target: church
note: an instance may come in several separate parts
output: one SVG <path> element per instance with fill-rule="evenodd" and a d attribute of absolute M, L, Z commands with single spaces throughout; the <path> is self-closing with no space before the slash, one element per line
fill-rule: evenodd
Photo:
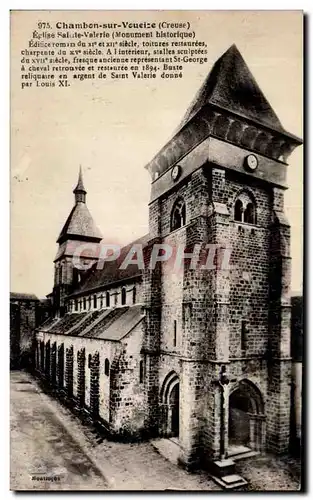
<path fill-rule="evenodd" d="M 290 281 L 291 277 L 290 228 L 284 212 L 288 157 L 303 141 L 286 131 L 255 80 L 237 47 L 233 45 L 216 61 L 171 139 L 146 166 L 151 176 L 151 195 L 149 205 L 149 233 L 122 249 L 119 259 L 105 263 L 102 269 L 97 268 L 95 253 L 87 251 L 83 258 L 90 268 L 84 272 L 73 266 L 73 257 L 78 246 L 88 243 L 88 248 L 98 248 L 103 238 L 87 207 L 82 171 L 74 191 L 75 203 L 57 240 L 58 250 L 54 261 L 53 316 L 36 329 L 35 360 L 37 373 L 56 391 L 62 393 L 76 409 L 87 414 L 117 439 L 162 437 L 174 440 L 180 448 L 179 463 L 189 467 L 234 457 L 239 454 L 269 452 L 277 454 L 287 453 L 290 439 L 292 367 L 290 325 Z M 231 248 L 230 265 L 225 268 L 204 269 L 185 265 L 181 272 L 175 272 L 167 262 L 160 262 L 153 268 L 140 269 L 134 264 L 122 270 L 120 263 L 133 244 L 142 245 L 146 260 L 156 244 L 167 244 L 174 248 L 182 244 L 186 249 L 205 244 Z"/>

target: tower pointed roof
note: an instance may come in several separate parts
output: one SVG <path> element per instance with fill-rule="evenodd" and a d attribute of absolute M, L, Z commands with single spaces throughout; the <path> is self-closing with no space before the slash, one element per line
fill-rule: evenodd
<path fill-rule="evenodd" d="M 80 164 L 79 171 L 78 182 L 76 187 L 75 188 L 73 192 L 75 194 L 79 192 L 85 193 L 86 195 L 87 191 L 85 189 L 83 182 L 83 178 L 81 165 Z"/>
<path fill-rule="evenodd" d="M 87 206 L 85 201 L 86 191 L 83 182 L 82 170 L 80 166 L 78 181 L 77 185 L 73 191 L 75 195 L 75 204 L 70 213 L 63 227 L 57 240 L 60 244 L 69 239 L 79 239 L 83 241 L 92 241 L 99 242 L 102 238 L 101 233 L 95 224 Z"/>
<path fill-rule="evenodd" d="M 286 133 L 273 109 L 264 95 L 249 69 L 237 47 L 234 43 L 215 63 L 195 97 L 185 115 L 177 131 L 181 130 L 205 105 L 210 104 L 215 105 L 219 107 L 282 133 Z"/>

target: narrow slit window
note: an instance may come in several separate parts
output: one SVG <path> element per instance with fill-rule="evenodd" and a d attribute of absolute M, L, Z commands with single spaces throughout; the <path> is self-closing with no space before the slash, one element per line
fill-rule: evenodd
<path fill-rule="evenodd" d="M 144 381 L 144 364 L 143 360 L 141 360 L 139 366 L 139 375 L 140 383 L 143 383 Z"/>
<path fill-rule="evenodd" d="M 94 295 L 93 298 L 93 307 L 96 308 L 97 308 L 97 295 Z"/>
<path fill-rule="evenodd" d="M 177 322 L 178 321 L 174 320 L 173 333 L 173 346 L 176 347 L 177 345 Z"/>
<path fill-rule="evenodd" d="M 106 357 L 105 362 L 105 368 L 104 366 L 105 370 L 104 371 L 106 376 L 109 376 L 110 370 L 110 363 L 108 359 Z"/>
<path fill-rule="evenodd" d="M 243 353 L 245 353 L 247 345 L 247 323 L 244 319 L 241 323 L 241 349 Z"/>
<path fill-rule="evenodd" d="M 106 292 L 106 307 L 110 307 L 110 293 L 108 292 Z"/>

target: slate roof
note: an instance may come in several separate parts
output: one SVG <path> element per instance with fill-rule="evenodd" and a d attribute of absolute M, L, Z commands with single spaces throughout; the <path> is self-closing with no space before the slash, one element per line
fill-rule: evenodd
<path fill-rule="evenodd" d="M 59 243 L 72 236 L 77 237 L 77 236 L 82 237 L 86 239 L 94 239 L 101 240 L 102 238 L 101 233 L 95 224 L 93 219 L 88 209 L 86 204 L 82 202 L 78 202 L 73 208 L 70 213 L 61 231 L 57 241 Z"/>
<path fill-rule="evenodd" d="M 135 305 L 130 307 L 129 306 L 107 309 L 102 309 L 94 311 L 81 313 L 67 313 L 64 317 L 51 319 L 41 326 L 38 330 L 43 332 L 89 338 L 95 338 L 105 340 L 119 341 L 129 333 L 135 326 L 141 322 L 144 316 L 141 305 Z"/>
<path fill-rule="evenodd" d="M 285 134 L 287 134 L 274 111 L 258 85 L 239 51 L 235 45 L 232 45 L 215 63 L 195 97 L 185 115 L 176 132 L 180 131 L 206 104 L 212 104 L 259 123 Z"/>
<path fill-rule="evenodd" d="M 148 233 L 142 237 L 134 241 L 122 248 L 119 258 L 113 261 L 108 261 L 103 263 L 103 269 L 97 269 L 97 263 L 88 270 L 78 287 L 74 291 L 71 297 L 78 295 L 91 290 L 99 288 L 108 284 L 112 284 L 115 282 L 131 278 L 142 275 L 142 271 L 137 264 L 132 264 L 126 267 L 126 269 L 119 269 L 122 263 L 133 245 L 141 245 L 144 249 L 151 238 Z"/>
<path fill-rule="evenodd" d="M 10 295 L 10 300 L 33 301 L 39 301 L 38 297 L 37 296 L 33 294 L 23 293 L 17 293 L 11 292 Z"/>
<path fill-rule="evenodd" d="M 142 312 L 142 307 L 138 305 L 135 306 L 120 308 L 121 312 L 118 316 L 114 318 L 114 321 L 100 326 L 94 332 L 99 339 L 120 341 L 124 337 L 138 324 L 142 321 L 144 316 Z"/>
<path fill-rule="evenodd" d="M 54 261 L 56 261 L 63 256 L 73 256 L 81 246 L 85 244 L 85 243 L 78 239 L 76 240 L 70 239 L 60 244 L 55 257 Z M 79 257 L 90 258 L 98 257 L 100 248 L 100 242 L 96 241 L 88 241 L 88 246 L 82 248 L 79 252 Z"/>

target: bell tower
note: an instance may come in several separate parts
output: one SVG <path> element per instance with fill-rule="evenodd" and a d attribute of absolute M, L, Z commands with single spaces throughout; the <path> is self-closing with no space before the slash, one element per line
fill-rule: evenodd
<path fill-rule="evenodd" d="M 176 251 L 182 245 L 189 254 L 197 246 L 211 245 L 230 256 L 225 268 L 215 260 L 212 267 L 203 266 L 203 259 L 195 269 L 186 258 L 180 273 L 165 262 L 161 264 L 162 270 L 150 271 L 146 284 L 148 289 L 152 282 L 157 293 L 148 293 L 147 323 L 151 320 L 156 330 L 151 341 L 147 331 L 147 357 L 159 354 L 158 369 L 147 374 L 149 381 L 159 388 L 160 394 L 167 394 L 165 382 L 169 373 L 175 372 L 179 381 L 179 439 L 182 450 L 181 462 L 190 465 L 200 460 L 214 460 L 231 456 L 237 446 L 260 451 L 267 449 L 276 453 L 284 453 L 288 447 L 289 434 L 291 365 L 290 349 L 290 229 L 284 211 L 288 155 L 303 141 L 286 131 L 255 80 L 237 47 L 233 45 L 216 61 L 173 137 L 147 166 L 152 178 L 149 220 L 151 238 L 171 246 Z M 166 399 L 152 402 L 158 407 L 161 432 L 170 432 L 168 421 L 170 409 Z M 152 320 L 158 310 L 160 318 L 158 322 Z"/>
<path fill-rule="evenodd" d="M 74 264 L 73 257 L 81 245 L 82 247 L 82 253 L 80 257 L 83 264 L 89 264 L 97 260 L 97 249 L 102 237 L 101 233 L 95 224 L 86 204 L 86 191 L 83 181 L 81 166 L 79 170 L 78 182 L 73 192 L 75 196 L 75 204 L 70 213 L 63 227 L 57 240 L 59 246 L 57 254 L 54 261 L 54 285 L 53 292 L 55 313 L 62 315 L 65 313 L 65 297 L 72 292 L 73 288 L 77 285 L 80 278 L 80 272 Z"/>

